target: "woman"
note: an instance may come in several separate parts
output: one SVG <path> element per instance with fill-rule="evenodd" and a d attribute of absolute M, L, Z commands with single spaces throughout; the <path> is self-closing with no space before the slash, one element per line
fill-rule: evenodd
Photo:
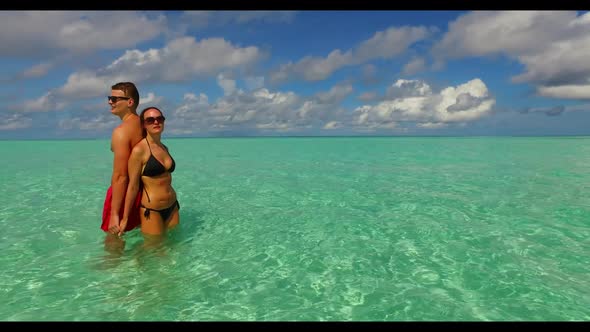
<path fill-rule="evenodd" d="M 165 116 L 157 107 L 148 107 L 143 110 L 139 116 L 143 132 L 143 139 L 133 147 L 128 163 L 129 183 L 127 190 L 124 213 L 120 225 L 120 236 L 123 232 L 129 219 L 129 214 L 138 191 L 142 190 L 140 210 L 141 232 L 147 235 L 161 235 L 169 228 L 175 227 L 179 222 L 179 210 L 180 206 L 177 200 L 176 193 L 171 185 L 172 179 L 171 174 L 175 168 L 175 162 L 169 153 L 167 147 L 161 143 L 161 135 L 164 129 Z"/>

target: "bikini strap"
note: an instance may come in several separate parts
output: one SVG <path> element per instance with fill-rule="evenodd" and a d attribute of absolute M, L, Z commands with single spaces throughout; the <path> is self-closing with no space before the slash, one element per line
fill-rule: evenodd
<path fill-rule="evenodd" d="M 148 147 L 150 151 L 150 154 L 153 154 L 151 148 L 151 147 L 148 140 L 147 141 L 147 137 L 145 138 L 147 145 L 148 143 Z"/>
<path fill-rule="evenodd" d="M 149 219 L 151 209 L 144 206 L 140 202 L 140 207 L 144 208 L 145 209 L 147 210 L 144 213 L 144 217 L 147 219 Z"/>
<path fill-rule="evenodd" d="M 149 197 L 149 194 L 148 194 L 146 189 L 144 185 L 143 189 L 145 192 L 148 199 L 148 202 L 152 202 L 151 201 Z"/>

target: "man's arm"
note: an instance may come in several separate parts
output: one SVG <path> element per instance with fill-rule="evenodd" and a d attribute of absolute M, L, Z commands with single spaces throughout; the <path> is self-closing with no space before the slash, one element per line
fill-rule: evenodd
<path fill-rule="evenodd" d="M 123 204 L 123 199 L 127 189 L 128 179 L 128 173 L 127 169 L 128 163 L 128 159 L 130 155 L 130 145 L 128 141 L 129 140 L 126 134 L 122 128 L 117 128 L 113 131 L 112 138 L 112 147 L 114 154 L 113 170 L 111 182 L 112 190 L 111 215 L 111 219 L 112 221 L 114 216 L 118 227 L 119 217 L 120 219 L 119 212 Z"/>

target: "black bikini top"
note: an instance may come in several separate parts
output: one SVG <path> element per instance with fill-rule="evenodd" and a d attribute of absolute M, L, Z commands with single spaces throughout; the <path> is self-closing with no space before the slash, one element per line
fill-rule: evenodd
<path fill-rule="evenodd" d="M 143 171 L 142 176 L 146 176 L 151 177 L 157 176 L 166 172 L 172 173 L 175 168 L 175 163 L 174 159 L 170 156 L 172 160 L 172 164 L 170 169 L 166 170 L 163 164 L 158 161 L 154 156 L 150 147 L 149 142 L 146 137 L 146 141 L 150 150 L 150 156 L 147 162 Z M 168 152 L 168 148 L 164 145 L 164 146 Z"/>

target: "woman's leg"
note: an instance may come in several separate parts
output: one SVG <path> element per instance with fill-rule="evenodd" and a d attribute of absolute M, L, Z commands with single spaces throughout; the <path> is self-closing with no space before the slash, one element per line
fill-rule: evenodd
<path fill-rule="evenodd" d="M 171 214 L 168 221 L 165 222 L 166 226 L 168 229 L 172 229 L 176 227 L 179 223 L 179 207 L 178 203 L 175 207 L 174 211 Z"/>

